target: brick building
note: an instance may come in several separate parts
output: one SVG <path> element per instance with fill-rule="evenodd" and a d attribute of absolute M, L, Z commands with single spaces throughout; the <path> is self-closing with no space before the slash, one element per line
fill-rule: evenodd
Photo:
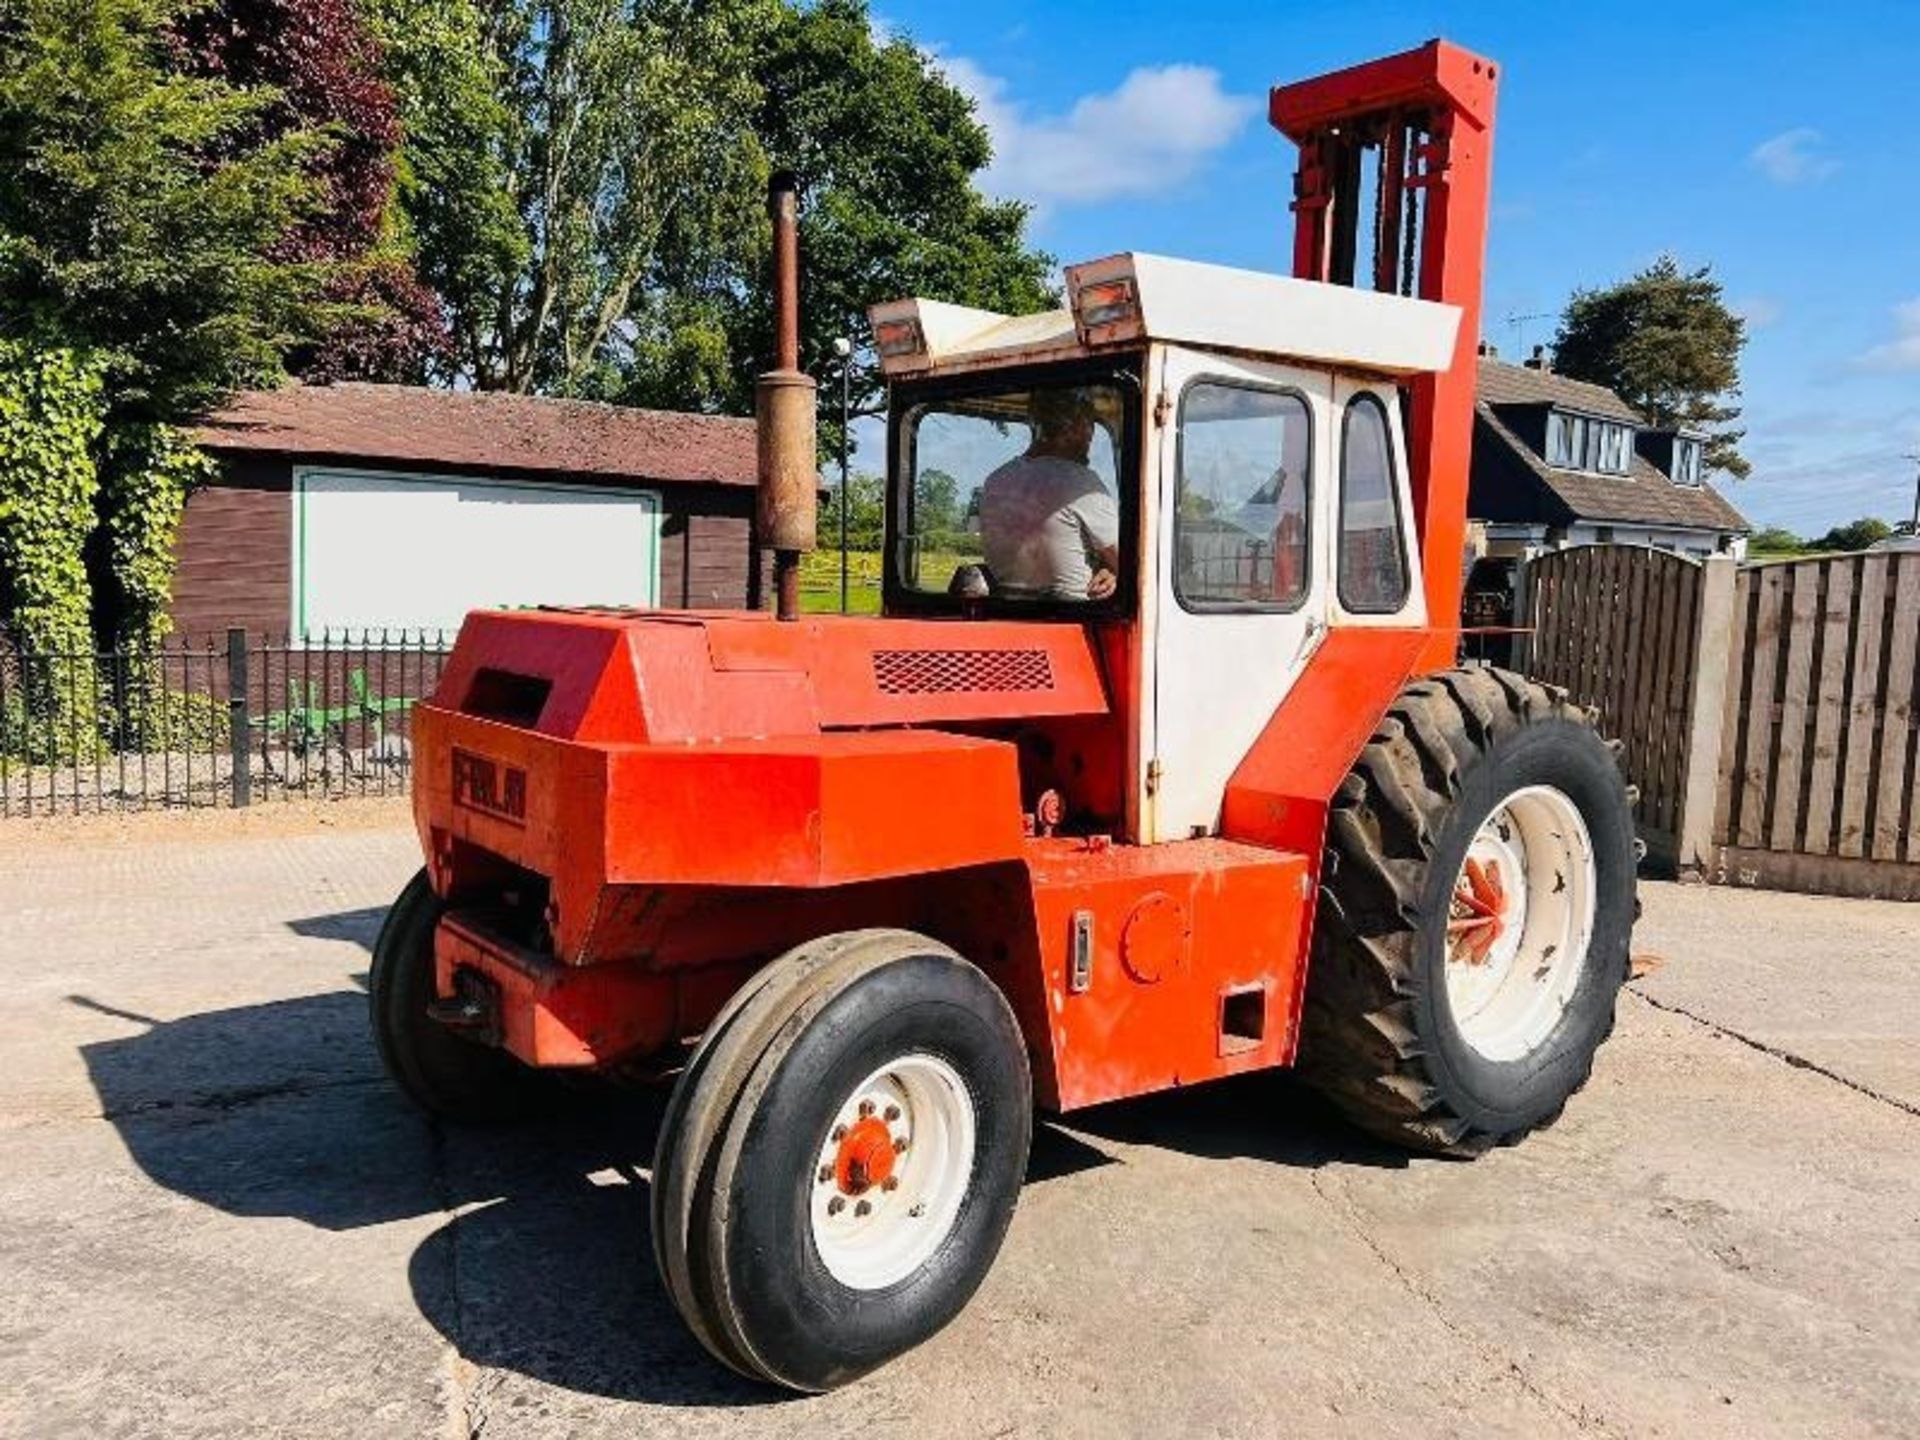
<path fill-rule="evenodd" d="M 301 638 L 327 630 L 370 627 L 454 628 L 468 608 L 493 605 L 618 603 L 697 608 L 736 608 L 759 603 L 762 569 L 750 529 L 754 510 L 755 434 L 751 420 L 659 412 L 536 397 L 341 383 L 242 395 L 204 425 L 196 438 L 220 462 L 221 478 L 189 499 L 178 544 L 173 610 L 178 631 L 197 636 L 235 626 Z"/>

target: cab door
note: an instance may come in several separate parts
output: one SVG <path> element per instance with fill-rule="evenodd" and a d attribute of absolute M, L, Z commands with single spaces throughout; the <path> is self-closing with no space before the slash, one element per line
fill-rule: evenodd
<path fill-rule="evenodd" d="M 1330 589 L 1326 458 L 1331 452 L 1332 378 L 1325 372 L 1167 348 L 1158 375 L 1157 469 L 1149 518 L 1153 577 L 1145 640 L 1148 704 L 1138 814 L 1142 841 L 1170 841 L 1218 832 L 1225 785 L 1304 668 L 1326 630 Z"/>

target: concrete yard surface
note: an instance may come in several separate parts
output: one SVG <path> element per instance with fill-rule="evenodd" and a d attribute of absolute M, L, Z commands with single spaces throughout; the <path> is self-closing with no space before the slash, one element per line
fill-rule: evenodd
<path fill-rule="evenodd" d="M 481 1134 L 428 1124 L 381 1077 L 365 1025 L 365 967 L 384 907 L 418 863 L 403 808 L 380 804 L 224 823 L 220 817 L 0 827 L 0 1434 L 11 1436 L 499 1436 L 1916 1435 L 1920 1421 L 1920 907 L 1648 884 L 1635 950 L 1660 962 L 1620 998 L 1618 1028 L 1588 1088 L 1553 1128 L 1471 1164 L 1407 1158 L 1352 1135 L 1285 1077 L 1262 1077 L 1106 1107 L 1040 1126 L 1025 1195 L 997 1267 L 966 1314 L 933 1343 L 844 1392 L 800 1400 L 747 1384 L 711 1362 L 681 1327 L 655 1277 L 645 1215 L 659 1096 L 583 1097 L 577 1112 L 539 1127 Z"/>

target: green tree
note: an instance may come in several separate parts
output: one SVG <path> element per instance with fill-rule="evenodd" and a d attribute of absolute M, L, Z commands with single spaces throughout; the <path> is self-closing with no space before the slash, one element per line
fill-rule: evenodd
<path fill-rule="evenodd" d="M 913 492 L 914 496 L 913 517 L 915 532 L 922 536 L 938 535 L 945 536 L 962 529 L 964 524 L 959 499 L 959 483 L 953 475 L 939 468 L 928 468 L 918 472 L 914 479 Z"/>
<path fill-rule="evenodd" d="M 314 205 L 314 185 L 304 167 L 326 141 L 312 130 L 288 129 L 269 140 L 256 139 L 273 94 L 170 69 L 170 27 L 189 8 L 188 0 L 14 0 L 11 23 L 0 23 L 0 331 L 50 347 L 71 347 L 95 357 L 104 369 L 111 417 L 166 422 L 189 417 L 238 387 L 276 382 L 289 343 L 323 330 L 322 265 L 272 258 L 277 244 Z"/>
<path fill-rule="evenodd" d="M 1050 285 L 1051 257 L 1028 247 L 1025 205 L 984 198 L 973 179 L 992 159 L 991 141 L 971 105 L 917 45 L 897 32 L 877 44 L 866 0 L 824 0 L 812 6 L 780 5 L 754 60 L 761 93 L 753 118 L 753 132 L 770 165 L 795 171 L 805 186 L 802 245 L 802 361 L 825 380 L 833 376 L 832 339 L 843 334 L 857 342 L 852 395 L 854 413 L 871 413 L 883 388 L 865 314 L 874 302 L 915 294 L 1016 314 L 1047 308 L 1058 300 Z M 733 231 L 717 266 L 675 264 L 682 284 L 702 298 L 703 319 L 725 338 L 727 364 L 698 377 L 671 362 L 676 346 L 664 347 L 665 364 L 637 365 L 628 393 L 648 403 L 745 412 L 751 405 L 751 376 L 767 363 L 770 342 L 769 239 L 756 177 L 735 205 L 756 220 Z M 837 407 L 828 406 L 821 427 L 823 446 L 837 443 Z M 663 318 L 668 336 L 687 334 L 670 310 Z"/>
<path fill-rule="evenodd" d="M 430 367 L 438 380 L 481 380 L 496 370 L 503 301 L 530 265 L 534 243 L 518 211 L 512 173 L 514 114 L 503 94 L 506 65 L 492 39 L 493 6 L 473 0 L 364 0 L 363 7 L 379 48 L 382 70 L 398 101 L 402 141 L 396 157 L 396 204 L 391 213 L 401 245 L 413 255 L 416 272 L 440 299 L 454 327 L 452 354 L 435 358 Z"/>
<path fill-rule="evenodd" d="M 73 551 L 61 564 L 93 598 L 93 628 L 103 639 L 152 640 L 164 629 L 174 533 L 187 490 L 206 471 L 177 428 L 236 389 L 280 382 L 288 353 L 358 310 L 326 295 L 341 266 L 298 240 L 303 226 L 318 222 L 329 186 L 319 166 L 335 141 L 317 128 L 288 122 L 278 90 L 224 79 L 195 52 L 190 22 L 206 18 L 199 0 L 16 0 L 0 23 L 0 329 L 40 357 L 72 356 L 99 379 L 99 437 L 88 465 L 87 527 L 49 531 L 49 541 Z M 57 483 L 44 471 L 10 477 L 17 488 Z M 0 616 L 21 625 L 26 600 Z"/>
<path fill-rule="evenodd" d="M 474 385 L 744 414 L 770 339 L 765 178 L 773 167 L 793 168 L 804 180 L 803 364 L 827 377 L 835 335 L 866 341 L 865 305 L 912 292 L 1001 309 L 1030 310 L 1050 303 L 1048 258 L 1025 247 L 1023 206 L 984 199 L 972 179 L 991 159 L 989 140 L 966 100 L 909 41 L 877 43 L 862 0 L 368 0 L 387 51 L 386 72 L 402 102 L 402 204 L 423 275 L 449 307 L 461 379 Z M 856 410 L 870 409 L 880 386 L 863 344 L 854 384 Z"/>
<path fill-rule="evenodd" d="M 1708 267 L 1684 272 L 1671 256 L 1663 256 L 1648 268 L 1613 286 L 1576 292 L 1563 312 L 1554 344 L 1556 369 L 1571 377 L 1605 385 L 1658 424 L 1698 429 L 1707 435 L 1705 458 L 1709 466 L 1743 479 L 1752 468 L 1737 450 L 1745 431 L 1729 428 L 1741 413 L 1730 401 L 1739 395 L 1739 357 L 1745 342 L 1745 322 L 1725 304 L 1723 289 Z"/>
<path fill-rule="evenodd" d="M 720 235 L 745 219 L 730 210 L 757 164 L 748 121 L 757 91 L 751 75 L 753 46 L 774 12 L 773 0 L 454 0 L 433 8 L 419 0 L 371 0 L 390 75 L 403 97 L 403 205 L 418 248 L 421 270 L 447 303 L 463 378 L 481 388 L 580 393 L 603 365 L 617 364 L 632 342 L 632 311 L 663 284 L 662 255 L 685 234 Z M 408 94 L 410 78 L 431 81 Z"/>
<path fill-rule="evenodd" d="M 885 497 L 885 477 L 868 473 L 852 472 L 847 487 L 847 517 L 848 549 L 861 551 L 879 551 L 883 541 Z M 837 548 L 839 531 L 839 485 L 837 479 L 828 488 L 828 495 L 822 506 L 819 519 L 822 549 Z"/>
<path fill-rule="evenodd" d="M 1882 519 L 1867 517 L 1830 529 L 1825 535 L 1809 542 L 1806 548 L 1821 552 L 1851 552 L 1865 550 L 1895 533 L 1893 526 Z"/>
<path fill-rule="evenodd" d="M 1749 552 L 1780 555 L 1803 554 L 1808 545 L 1793 532 L 1781 527 L 1768 527 L 1754 533 L 1749 540 Z"/>

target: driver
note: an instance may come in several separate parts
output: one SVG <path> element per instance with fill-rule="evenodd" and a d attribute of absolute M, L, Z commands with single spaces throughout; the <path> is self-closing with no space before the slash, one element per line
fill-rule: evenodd
<path fill-rule="evenodd" d="M 1088 461 L 1096 420 L 1092 399 L 1084 389 L 1036 389 L 1028 404 L 1032 438 L 1026 451 L 998 468 L 986 479 L 980 493 L 980 524 L 985 559 L 999 593 L 1078 601 L 1107 599 L 1115 592 L 1118 563 L 1119 519 L 1117 502 Z"/>

